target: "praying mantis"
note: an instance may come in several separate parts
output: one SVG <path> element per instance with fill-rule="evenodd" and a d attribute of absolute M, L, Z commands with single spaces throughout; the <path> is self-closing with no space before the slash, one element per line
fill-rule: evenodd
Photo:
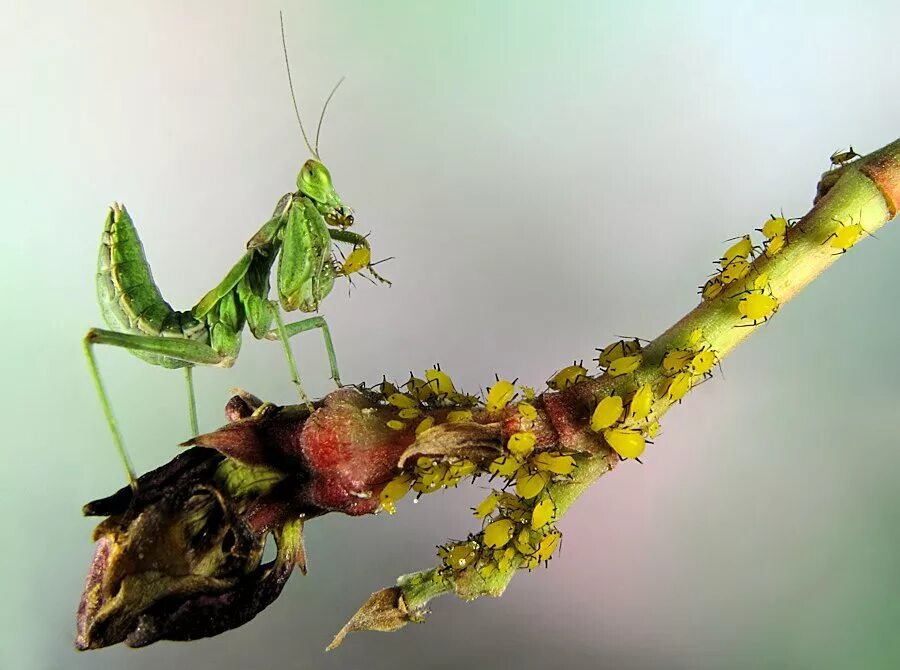
<path fill-rule="evenodd" d="M 192 435 L 199 433 L 192 373 L 194 365 L 232 367 L 238 356 L 245 325 L 256 339 L 281 340 L 291 376 L 302 400 L 308 404 L 288 338 L 316 328 L 322 332 L 333 381 L 341 385 L 336 357 L 328 325 L 320 314 L 285 325 L 278 305 L 286 311 L 316 312 L 320 303 L 331 291 L 337 276 L 349 277 L 364 270 L 383 283 L 389 283 L 374 270 L 367 238 L 346 229 L 354 223 L 353 212 L 337 194 L 326 166 L 319 160 L 318 141 L 325 110 L 340 83 L 332 90 L 323 107 L 314 146 L 310 144 L 302 123 L 293 90 L 282 18 L 282 38 L 292 99 L 303 138 L 313 158 L 307 159 L 296 177 L 297 190 L 284 195 L 278 202 L 271 218 L 250 238 L 243 255 L 219 283 L 187 311 L 175 311 L 163 297 L 152 276 L 137 230 L 125 207 L 116 203 L 109 208 L 101 240 L 96 279 L 99 306 L 108 329 L 91 328 L 83 339 L 85 355 L 115 447 L 133 488 L 137 477 L 126 450 L 94 354 L 94 345 L 122 347 L 151 365 L 184 369 Z M 340 264 L 332 254 L 332 243 L 352 244 L 352 250 Z M 269 300 L 270 276 L 277 255 L 277 302 Z"/>

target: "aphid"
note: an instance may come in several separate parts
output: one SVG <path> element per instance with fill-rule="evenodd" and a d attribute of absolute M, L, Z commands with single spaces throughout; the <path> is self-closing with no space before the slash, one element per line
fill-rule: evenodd
<path fill-rule="evenodd" d="M 754 288 L 742 292 L 732 297 L 743 296 L 737 306 L 739 312 L 742 316 L 742 321 L 746 319 L 752 323 L 742 323 L 737 326 L 754 326 L 766 321 L 779 309 L 779 303 L 777 299 L 768 288 L 768 276 L 764 273 L 754 281 Z"/>
<path fill-rule="evenodd" d="M 483 535 L 483 543 L 487 548 L 497 549 L 505 547 L 513 537 L 515 526 L 514 522 L 509 519 L 501 518 L 489 524 L 485 529 Z"/>
<path fill-rule="evenodd" d="M 587 369 L 580 364 L 574 364 L 566 367 L 556 373 L 546 382 L 548 387 L 553 390 L 559 391 L 564 389 L 571 385 L 575 384 L 582 380 L 587 378 Z"/>
<path fill-rule="evenodd" d="M 398 416 L 402 419 L 412 419 L 418 417 L 421 413 L 421 409 L 414 407 L 410 407 L 399 410 Z"/>
<path fill-rule="evenodd" d="M 671 375 L 681 371 L 689 364 L 694 355 L 693 351 L 682 349 L 675 349 L 667 352 L 664 357 L 662 363 L 663 372 L 667 375 Z"/>
<path fill-rule="evenodd" d="M 845 253 L 859 241 L 863 234 L 867 234 L 861 223 L 854 223 L 851 216 L 851 224 L 846 224 L 840 220 L 835 219 L 841 226 L 824 240 L 823 244 L 828 241 L 830 247 L 838 250 L 838 253 Z"/>
<path fill-rule="evenodd" d="M 473 417 L 473 413 L 469 410 L 454 410 L 447 413 L 447 423 L 458 423 L 471 421 Z"/>
<path fill-rule="evenodd" d="M 666 381 L 665 386 L 664 397 L 667 402 L 672 403 L 676 402 L 683 398 L 691 388 L 692 382 L 692 377 L 690 372 L 681 372 L 670 378 Z"/>
<path fill-rule="evenodd" d="M 629 421 L 638 422 L 642 421 L 650 414 L 654 398 L 653 390 L 651 384 L 643 384 L 635 392 L 629 404 L 627 418 Z"/>
<path fill-rule="evenodd" d="M 437 364 L 434 368 L 425 371 L 425 376 L 426 380 L 432 387 L 435 393 L 439 396 L 448 396 L 456 392 L 453 382 L 449 375 L 441 370 Z"/>
<path fill-rule="evenodd" d="M 256 339 L 281 340 L 291 378 L 303 402 L 310 403 L 301 383 L 288 338 L 318 328 L 323 336 L 333 381 L 341 385 L 336 357 L 327 322 L 319 315 L 284 325 L 280 311 L 313 313 L 330 293 L 337 277 L 372 268 L 361 260 L 370 243 L 362 236 L 346 229 L 354 223 L 353 210 L 337 195 L 329 171 L 320 159 L 318 147 L 309 143 L 301 122 L 301 132 L 313 157 L 305 162 L 297 175 L 296 190 L 280 198 L 270 219 L 248 241 L 245 252 L 223 279 L 188 311 L 176 311 L 167 302 L 154 281 L 135 224 L 124 206 L 116 203 L 109 208 L 103 228 L 96 277 L 99 305 L 108 329 L 91 328 L 83 339 L 84 351 L 113 441 L 133 488 L 136 476 L 114 417 L 108 394 L 101 379 L 94 353 L 95 344 L 121 347 L 150 364 L 185 371 L 191 435 L 199 434 L 193 380 L 194 365 L 232 367 L 238 356 L 245 326 Z M 332 250 L 337 243 L 353 245 L 352 265 L 337 267 Z M 276 287 L 280 305 L 270 300 L 269 277 L 277 258 Z"/>
<path fill-rule="evenodd" d="M 689 334 L 687 344 L 687 348 L 695 351 L 703 345 L 703 332 L 701 328 L 695 329 Z"/>
<path fill-rule="evenodd" d="M 472 461 L 468 459 L 461 459 L 450 464 L 448 468 L 447 477 L 448 486 L 454 486 L 463 478 L 473 474 L 478 470 L 477 465 Z"/>
<path fill-rule="evenodd" d="M 502 410 L 512 400 L 516 393 L 515 387 L 513 383 L 506 380 L 498 380 L 489 390 L 486 399 L 485 407 L 488 412 L 496 412 Z"/>
<path fill-rule="evenodd" d="M 762 228 L 756 230 L 760 232 L 769 240 L 776 237 L 785 235 L 788 227 L 788 220 L 782 216 L 776 217 L 770 214 L 770 218 L 763 224 Z"/>
<path fill-rule="evenodd" d="M 529 386 L 520 386 L 524 399 L 528 401 L 533 401 L 536 397 L 536 392 L 534 388 Z"/>
<path fill-rule="evenodd" d="M 405 422 L 398 420 L 390 420 L 385 423 L 388 427 L 396 431 L 404 430 L 405 426 Z"/>
<path fill-rule="evenodd" d="M 700 289 L 700 293 L 703 300 L 710 301 L 716 298 L 724 290 L 724 285 L 718 275 L 709 279 Z"/>
<path fill-rule="evenodd" d="M 643 453 L 645 446 L 645 441 L 644 437 L 638 430 L 627 428 L 608 428 L 603 433 L 603 437 L 612 449 L 624 459 L 637 458 Z"/>
<path fill-rule="evenodd" d="M 427 402 L 435 395 L 435 391 L 427 381 L 416 377 L 411 374 L 409 379 L 404 386 L 407 390 L 408 394 L 420 402 Z"/>
<path fill-rule="evenodd" d="M 642 354 L 636 354 L 619 358 L 613 361 L 606 370 L 606 373 L 613 377 L 621 376 L 632 373 L 639 368 L 642 362 Z"/>
<path fill-rule="evenodd" d="M 386 398 L 391 395 L 399 392 L 399 390 L 395 384 L 387 380 L 384 375 L 382 381 L 378 387 L 380 393 Z"/>
<path fill-rule="evenodd" d="M 751 268 L 749 262 L 744 258 L 738 257 L 729 262 L 722 270 L 718 276 L 722 284 L 726 286 L 745 277 L 749 274 Z"/>
<path fill-rule="evenodd" d="M 522 431 L 511 434 L 508 440 L 506 446 L 510 453 L 522 460 L 532 453 L 535 447 L 536 441 L 536 437 L 534 433 L 530 431 Z"/>
<path fill-rule="evenodd" d="M 359 272 L 364 269 L 372 265 L 371 260 L 371 249 L 367 246 L 356 246 L 347 256 L 340 268 L 340 274 L 347 275 Z"/>
<path fill-rule="evenodd" d="M 591 421 L 591 429 L 596 432 L 600 432 L 616 423 L 621 419 L 624 407 L 623 400 L 620 396 L 611 395 L 600 400 L 592 414 Z"/>
<path fill-rule="evenodd" d="M 571 474 L 577 466 L 575 460 L 572 456 L 549 452 L 542 452 L 532 458 L 531 463 L 536 470 L 543 472 L 564 476 Z"/>
<path fill-rule="evenodd" d="M 786 245 L 786 236 L 782 234 L 774 236 L 767 240 L 765 244 L 764 251 L 765 255 L 769 258 L 775 257 Z"/>
<path fill-rule="evenodd" d="M 652 440 L 659 434 L 660 429 L 660 425 L 658 421 L 653 421 L 647 426 L 646 431 L 647 436 Z"/>
<path fill-rule="evenodd" d="M 597 349 L 600 352 L 596 360 L 600 368 L 607 368 L 617 359 L 633 355 L 641 351 L 641 344 L 639 339 L 635 338 L 630 340 L 622 339 L 608 345 L 601 350 Z"/>
<path fill-rule="evenodd" d="M 717 361 L 717 356 L 715 351 L 711 350 L 706 350 L 698 353 L 692 358 L 687 368 L 691 374 L 697 376 L 703 375 L 704 376 L 710 375 L 712 369 L 715 365 Z"/>
<path fill-rule="evenodd" d="M 493 490 L 474 510 L 474 515 L 478 518 L 485 518 L 491 515 L 497 507 L 500 499 L 499 493 Z"/>
<path fill-rule="evenodd" d="M 840 149 L 835 151 L 830 157 L 832 168 L 841 167 L 853 160 L 861 157 L 858 153 L 857 154 L 851 145 L 848 151 L 844 151 Z"/>
<path fill-rule="evenodd" d="M 535 530 L 539 530 L 555 519 L 557 510 L 555 503 L 548 496 L 536 503 L 532 511 L 531 522 L 531 528 Z"/>
<path fill-rule="evenodd" d="M 549 480 L 549 474 L 542 471 L 531 473 L 521 467 L 516 474 L 516 492 L 518 496 L 527 500 L 534 498 L 543 491 Z"/>
<path fill-rule="evenodd" d="M 542 538 L 538 544 L 534 552 L 534 558 L 539 562 L 548 562 L 557 549 L 560 543 L 562 535 L 559 531 L 553 530 Z"/>
<path fill-rule="evenodd" d="M 379 495 L 379 499 L 382 506 L 389 514 L 394 514 L 396 510 L 395 503 L 400 500 L 407 494 L 411 487 L 414 478 L 409 473 L 403 473 L 389 482 L 382 490 Z"/>
<path fill-rule="evenodd" d="M 746 260 L 751 254 L 754 248 L 751 240 L 750 235 L 743 235 L 737 242 L 727 249 L 719 260 L 719 263 L 723 268 L 728 265 L 733 261 L 738 258 Z"/>
<path fill-rule="evenodd" d="M 387 398 L 388 403 L 399 409 L 417 408 L 417 401 L 405 394 L 397 392 L 390 395 Z"/>
<path fill-rule="evenodd" d="M 521 465 L 521 462 L 512 455 L 503 455 L 494 459 L 488 466 L 488 471 L 493 475 L 508 479 L 514 475 Z"/>
<path fill-rule="evenodd" d="M 534 551 L 534 547 L 532 544 L 532 532 L 527 528 L 523 528 L 516 536 L 514 543 L 516 550 L 521 554 L 526 556 L 532 554 Z"/>
<path fill-rule="evenodd" d="M 516 406 L 522 416 L 529 421 L 533 421 L 537 419 L 538 415 L 536 408 L 532 405 L 526 402 L 521 402 Z"/>
<path fill-rule="evenodd" d="M 462 542 L 438 547 L 438 554 L 447 566 L 456 571 L 462 571 L 477 561 L 479 554 L 479 546 L 474 542 Z"/>
<path fill-rule="evenodd" d="M 423 433 L 433 427 L 435 423 L 434 418 L 429 416 L 423 419 L 416 427 L 415 432 L 416 437 L 419 437 Z"/>

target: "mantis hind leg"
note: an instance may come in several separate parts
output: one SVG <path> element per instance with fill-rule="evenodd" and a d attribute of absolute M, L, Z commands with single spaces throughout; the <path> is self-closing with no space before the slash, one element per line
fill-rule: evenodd
<path fill-rule="evenodd" d="M 194 435 L 198 433 L 195 400 L 191 370 L 194 365 L 215 365 L 229 362 L 227 357 L 223 356 L 207 345 L 187 339 L 155 337 L 122 333 L 99 329 L 91 329 L 84 338 L 83 343 L 84 350 L 95 386 L 112 436 L 114 445 L 125 469 L 132 489 L 136 486 L 136 476 L 132 462 L 125 448 L 111 404 L 100 374 L 93 349 L 94 344 L 102 344 L 116 346 L 134 351 L 152 353 L 175 359 L 184 363 L 186 368 L 185 376 L 188 393 L 191 427 Z"/>
<path fill-rule="evenodd" d="M 288 341 L 291 336 L 314 329 L 321 329 L 325 347 L 329 362 L 332 380 L 340 387 L 341 383 L 338 366 L 329 328 L 324 318 L 320 316 L 311 317 L 294 323 L 284 324 L 277 306 L 273 306 L 273 310 L 276 328 L 267 334 L 266 338 L 272 340 L 281 339 L 292 376 L 292 380 L 297 387 L 304 402 L 309 403 L 308 397 L 301 385 L 294 357 Z"/>

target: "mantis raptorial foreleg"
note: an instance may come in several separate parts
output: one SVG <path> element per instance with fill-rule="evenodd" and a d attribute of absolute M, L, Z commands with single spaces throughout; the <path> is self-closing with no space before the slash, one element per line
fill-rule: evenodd
<path fill-rule="evenodd" d="M 198 431 L 191 369 L 193 365 L 220 365 L 229 361 L 229 357 L 220 354 L 206 344 L 185 339 L 158 337 L 130 334 L 100 329 L 91 329 L 83 340 L 85 353 L 100 401 L 113 438 L 114 445 L 121 459 L 132 487 L 135 485 L 136 477 L 131 460 L 126 450 L 112 410 L 110 401 L 102 380 L 93 350 L 95 343 L 120 347 L 129 350 L 156 354 L 184 362 L 186 370 L 186 378 L 192 434 L 196 435 Z"/>

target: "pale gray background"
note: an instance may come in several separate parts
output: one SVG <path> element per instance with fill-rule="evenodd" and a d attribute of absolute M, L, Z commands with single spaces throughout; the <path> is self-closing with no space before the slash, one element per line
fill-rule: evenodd
<path fill-rule="evenodd" d="M 434 561 L 434 545 L 475 527 L 466 507 L 484 493 L 473 489 L 403 505 L 395 518 L 327 518 L 309 526 L 310 575 L 292 579 L 280 600 L 247 627 L 208 641 L 78 654 L 71 649 L 75 608 L 92 548 L 80 505 L 123 482 L 80 351 L 80 337 L 100 321 L 91 277 L 104 210 L 113 199 L 124 201 L 135 217 L 164 295 L 184 309 L 221 278 L 307 158 L 290 106 L 278 33 L 278 8 L 284 8 L 301 109 L 312 126 L 330 86 L 346 74 L 323 129 L 322 155 L 379 256 L 397 257 L 380 268 L 396 283 L 390 290 L 360 282 L 350 298 L 342 281 L 325 304 L 346 381 L 372 380 L 440 364 L 473 391 L 499 373 L 539 384 L 554 370 L 620 334 L 653 337 L 689 308 L 724 239 L 758 228 L 769 212 L 804 213 L 830 152 L 849 143 L 865 153 L 900 135 L 897 2 L 620 3 L 588 2 L 329 2 L 0 2 L 0 148 L 4 346 L 0 668 L 454 668 L 500 664 L 517 668 L 890 668 L 900 663 L 900 574 L 897 471 L 900 236 L 892 225 L 862 243 L 725 363 L 726 378 L 705 385 L 669 417 L 644 466 L 629 465 L 590 491 L 562 524 L 565 548 L 550 570 L 517 577 L 504 599 L 467 604 L 438 600 L 429 623 L 393 635 L 363 634 L 326 657 L 322 648 L 369 592 Z M 187 427 L 180 376 L 112 350 L 99 353 L 129 445 L 143 470 L 171 458 Z M 294 399 L 278 345 L 249 340 L 235 369 L 197 371 L 202 426 L 216 427 L 230 386 L 242 386 L 279 403 Z M 308 388 L 317 396 L 330 390 L 318 337 L 310 335 L 296 345 Z"/>

